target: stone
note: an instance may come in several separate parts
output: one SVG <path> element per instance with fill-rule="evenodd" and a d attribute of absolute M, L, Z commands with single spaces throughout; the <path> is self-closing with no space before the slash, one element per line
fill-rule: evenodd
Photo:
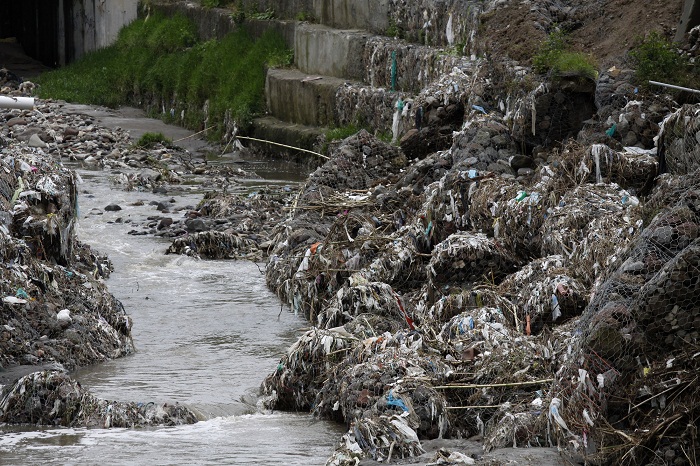
<path fill-rule="evenodd" d="M 200 219 L 188 219 L 184 222 L 186 227 L 189 232 L 200 232 L 208 230 L 204 221 Z"/>
<path fill-rule="evenodd" d="M 36 134 L 32 134 L 29 139 L 28 144 L 31 147 L 42 148 L 46 148 L 49 146 Z"/>
<path fill-rule="evenodd" d="M 535 163 L 533 158 L 528 156 L 522 155 L 516 155 L 511 158 L 510 163 L 511 168 L 516 172 L 523 168 L 535 169 Z"/>
<path fill-rule="evenodd" d="M 173 223 L 173 219 L 169 217 L 168 217 L 161 219 L 159 223 L 158 222 L 157 230 L 161 230 L 170 227 Z"/>
<path fill-rule="evenodd" d="M 112 211 L 110 212 L 119 211 L 123 209 L 118 205 L 116 204 L 110 204 L 103 209 L 106 211 Z"/>
<path fill-rule="evenodd" d="M 8 128 L 12 128 L 14 126 L 21 126 L 29 124 L 29 122 L 27 119 L 19 117 L 15 117 L 10 119 L 7 123 Z"/>

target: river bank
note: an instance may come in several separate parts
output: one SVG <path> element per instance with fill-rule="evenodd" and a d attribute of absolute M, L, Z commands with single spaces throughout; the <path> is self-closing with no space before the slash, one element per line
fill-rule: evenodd
<path fill-rule="evenodd" d="M 14 156 L 18 171 L 22 162 L 50 175 L 62 167 L 75 174 L 76 202 L 69 218 L 76 218 L 73 241 L 95 245 L 110 258 L 110 278 L 91 281 L 93 288 L 107 291 L 121 302 L 134 325 L 127 333 L 135 349 L 129 356 L 101 364 L 79 361 L 80 370 L 68 373 L 83 388 L 74 387 L 82 404 L 74 412 L 96 402 L 102 428 L 111 424 L 112 430 L 86 429 L 84 419 L 62 416 L 75 400 L 67 382 L 41 384 L 41 376 L 57 382 L 57 372 L 44 372 L 13 387 L 16 379 L 42 369 L 74 369 L 75 351 L 68 345 L 55 353 L 20 352 L 26 347 L 46 346 L 79 323 L 79 332 L 91 332 L 93 327 L 80 310 L 68 305 L 71 324 L 44 339 L 40 327 L 26 333 L 27 346 L 15 331 L 2 345 L 4 395 L 24 399 L 20 392 L 38 394 L 32 423 L 15 426 L 29 412 L 3 396 L 3 423 L 0 450 L 3 461 L 41 465 L 70 457 L 73 464 L 93 464 L 108 458 L 116 463 L 219 464 L 222 460 L 239 464 L 283 463 L 294 464 L 322 463 L 329 454 L 339 433 L 328 423 L 315 421 L 308 415 L 273 413 L 256 406 L 259 381 L 306 322 L 290 313 L 279 314 L 279 301 L 266 290 L 259 268 L 254 264 L 200 260 L 164 254 L 171 240 L 154 236 L 159 231 L 150 216 L 171 217 L 180 222 L 184 212 L 195 210 L 205 193 L 222 183 L 245 196 L 260 190 L 282 191 L 294 185 L 297 174 L 285 172 L 287 166 L 223 155 L 199 140 L 191 152 L 158 146 L 151 151 L 134 147 L 135 137 L 124 132 L 130 125 L 141 130 L 161 131 L 173 140 L 193 134 L 146 119 L 128 109 L 119 111 L 37 100 L 38 112 L 3 112 L 3 157 Z M 169 428 L 153 407 L 179 406 L 196 416 L 197 423 Z M 116 429 L 117 411 L 127 404 L 132 410 L 127 419 L 131 426 L 153 410 L 153 426 L 147 430 Z M 41 306 L 55 299 L 22 284 L 32 303 Z M 271 181 L 252 175 L 248 167 L 281 175 Z M 15 353 L 17 362 L 32 356 L 33 365 L 14 366 L 9 357 Z M 3 324 L 18 328 L 8 317 L 8 302 L 3 303 Z M 75 299 L 72 287 L 61 287 L 67 304 Z M 46 146 L 32 147 L 28 141 L 35 133 Z M 27 191 L 36 185 L 32 177 L 21 175 Z M 182 169 L 181 159 L 196 165 L 190 170 Z M 56 265 L 36 257 L 36 261 L 55 269 Z M 34 208 L 35 222 L 46 219 Z M 96 325 L 95 340 L 103 337 Z M 163 203 L 171 213 L 158 209 Z M 180 445 L 174 454 L 173 441 Z M 24 323 L 22 311 L 16 317 Z"/>

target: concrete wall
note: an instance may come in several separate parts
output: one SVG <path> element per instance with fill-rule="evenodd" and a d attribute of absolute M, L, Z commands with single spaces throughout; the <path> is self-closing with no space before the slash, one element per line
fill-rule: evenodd
<path fill-rule="evenodd" d="M 59 0 L 65 3 L 64 10 L 65 31 L 68 37 L 66 44 L 70 44 L 65 54 L 63 63 L 78 59 L 86 53 L 111 45 L 116 39 L 121 28 L 136 19 L 138 10 L 138 0 Z"/>
<path fill-rule="evenodd" d="M 388 0 L 314 0 L 313 11 L 321 23 L 337 28 L 360 29 L 371 31 L 376 33 L 386 31 L 389 26 L 389 18 L 390 8 Z"/>
<path fill-rule="evenodd" d="M 295 55 L 296 65 L 302 72 L 348 79 L 359 81 L 364 80 L 364 68 L 362 62 L 367 35 L 360 32 L 332 29 L 325 26 L 301 24 L 296 28 L 295 45 Z"/>
<path fill-rule="evenodd" d="M 676 35 L 674 40 L 677 42 L 683 42 L 685 34 L 691 30 L 694 26 L 700 25 L 700 0 L 685 0 L 681 18 L 678 26 Z"/>

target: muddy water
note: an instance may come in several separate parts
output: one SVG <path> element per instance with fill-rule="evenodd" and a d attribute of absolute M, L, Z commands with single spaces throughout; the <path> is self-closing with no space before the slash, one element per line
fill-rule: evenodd
<path fill-rule="evenodd" d="M 200 261 L 188 257 L 164 255 L 169 242 L 152 237 L 127 235 L 145 217 L 159 214 L 149 202 L 175 200 L 172 210 L 196 205 L 201 196 L 196 187 L 190 192 L 162 195 L 136 191 L 128 192 L 110 187 L 108 173 L 78 170 L 81 179 L 79 238 L 110 256 L 116 269 L 107 282 L 111 292 L 122 301 L 134 320 L 133 337 L 137 352 L 133 355 L 79 371 L 74 377 L 98 396 L 113 400 L 184 403 L 199 413 L 202 420 L 193 426 L 145 429 L 68 429 L 0 428 L 0 464 L 42 465 L 47 464 L 135 464 L 164 465 L 221 464 L 323 464 L 330 455 L 341 431 L 338 425 L 315 420 L 307 414 L 271 413 L 256 408 L 257 390 L 264 376 L 274 369 L 280 356 L 307 324 L 302 318 L 280 308 L 279 300 L 266 289 L 259 263 L 226 261 Z M 104 207 L 114 202 L 124 209 L 117 212 L 105 212 Z"/>

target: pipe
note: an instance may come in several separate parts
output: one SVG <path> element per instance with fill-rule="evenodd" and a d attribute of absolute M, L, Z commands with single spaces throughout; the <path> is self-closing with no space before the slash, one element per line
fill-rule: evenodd
<path fill-rule="evenodd" d="M 649 80 L 651 81 L 648 81 L 650 84 L 664 87 L 687 92 L 700 94 L 700 90 L 693 89 L 674 85 L 662 83 L 661 82 L 653 81 Z"/>
<path fill-rule="evenodd" d="M 0 108 L 9 109 L 33 110 L 34 106 L 34 98 L 28 97 L 14 97 L 4 96 L 0 95 Z"/>

